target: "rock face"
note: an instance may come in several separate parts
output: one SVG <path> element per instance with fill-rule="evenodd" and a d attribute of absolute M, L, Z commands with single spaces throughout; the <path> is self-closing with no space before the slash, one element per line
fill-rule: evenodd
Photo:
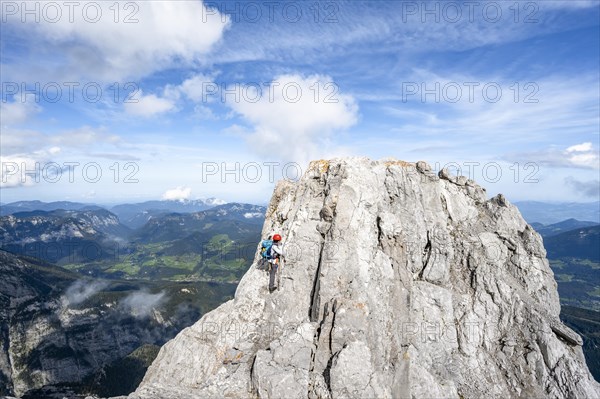
<path fill-rule="evenodd" d="M 240 282 L 234 299 L 222 305 L 164 345 L 135 394 L 134 398 L 250 398 L 452 398 L 515 397 L 581 398 L 600 397 L 600 387 L 587 370 L 581 347 L 581 338 L 558 320 L 560 306 L 555 282 L 539 235 L 524 221 L 516 207 L 500 195 L 487 201 L 484 189 L 463 177 L 454 177 L 443 170 L 438 177 L 424 161 L 415 165 L 399 161 L 371 161 L 362 157 L 313 162 L 298 183 L 282 181 L 277 185 L 266 215 L 263 236 L 276 231 L 283 235 L 287 259 L 282 271 L 280 289 L 269 295 L 265 272 L 253 265 Z"/>
<path fill-rule="evenodd" d="M 145 368 L 142 364 L 136 371 L 130 365 L 143 356 L 132 357 L 132 352 L 149 343 L 160 345 L 198 317 L 199 312 L 195 313 L 188 308 L 183 312 L 178 311 L 177 302 L 166 298 L 179 291 L 165 291 L 165 304 L 161 303 L 164 294 L 152 295 L 130 282 L 111 282 L 87 279 L 66 270 L 31 258 L 25 258 L 0 250 L 0 397 L 7 395 L 31 398 L 74 398 L 76 392 L 132 392 L 121 388 L 137 385 Z M 128 373 L 118 380 L 105 378 L 107 371 L 120 363 L 129 364 Z M 192 320 L 188 317 L 189 312 L 196 315 Z M 216 289 L 213 297 L 219 298 Z"/>
<path fill-rule="evenodd" d="M 49 265 L 29 263 L 7 252 L 0 251 L 0 395 L 14 395 L 18 397 L 27 394 L 36 397 L 35 391 L 47 386 L 81 382 L 84 378 L 116 359 L 125 357 L 140 345 L 146 334 L 148 322 L 139 322 L 131 317 L 126 317 L 107 306 L 87 305 L 83 302 L 77 306 L 66 303 L 67 299 L 59 294 L 76 280 L 76 275 Z M 160 332 L 164 331 L 164 326 L 160 325 Z M 37 397 L 49 397 L 38 393 Z"/>

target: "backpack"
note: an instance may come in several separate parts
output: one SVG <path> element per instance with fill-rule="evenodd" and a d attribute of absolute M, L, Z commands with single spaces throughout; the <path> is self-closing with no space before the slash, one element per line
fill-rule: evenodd
<path fill-rule="evenodd" d="M 271 259 L 271 249 L 273 244 L 273 240 L 263 240 L 261 243 L 261 255 L 263 259 L 267 259 L 267 260 Z"/>

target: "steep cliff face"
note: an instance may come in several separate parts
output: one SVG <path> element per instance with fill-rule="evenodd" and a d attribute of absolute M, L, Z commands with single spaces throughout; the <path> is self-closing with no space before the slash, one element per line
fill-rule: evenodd
<path fill-rule="evenodd" d="M 164 346 L 133 397 L 138 398 L 256 397 L 265 398 L 322 398 L 355 397 L 376 398 L 600 397 L 600 385 L 592 379 L 583 359 L 580 337 L 559 321 L 559 303 L 556 285 L 539 235 L 523 219 L 516 208 L 500 195 L 487 201 L 485 190 L 466 178 L 432 173 L 427 164 L 350 158 L 313 162 L 298 183 L 279 182 L 267 211 L 263 234 L 281 232 L 288 258 L 281 273 L 280 289 L 271 294 L 267 291 L 267 276 L 253 264 L 240 283 L 235 298 L 209 313 Z"/>
<path fill-rule="evenodd" d="M 13 349 L 14 345 L 26 348 L 26 355 L 35 348 L 36 342 L 25 340 L 23 335 L 14 336 L 15 330 L 21 329 L 17 318 L 27 321 L 27 327 L 22 329 L 33 335 L 36 330 L 31 323 L 36 322 L 38 318 L 32 308 L 37 305 L 40 314 L 47 314 L 47 308 L 53 306 L 54 302 L 49 299 L 55 287 L 64 288 L 76 281 L 76 276 L 64 270 L 45 264 L 32 264 L 25 261 L 12 254 L 0 250 L 0 395 L 20 394 L 22 386 L 27 384 L 19 379 L 19 375 L 23 374 L 27 380 L 35 380 L 35 365 L 30 371 L 25 373 L 21 364 L 34 359 L 22 358 Z M 50 324 L 44 322 L 39 324 L 38 328 L 48 328 Z"/>
<path fill-rule="evenodd" d="M 93 301 L 77 303 L 68 303 L 83 295 L 84 287 L 92 291 L 93 282 L 88 281 L 77 283 L 77 275 L 44 263 L 34 264 L 4 251 L 0 252 L 0 395 L 8 395 L 38 397 L 49 397 L 35 391 L 39 389 L 80 384 L 86 377 L 117 359 L 125 357 L 147 340 L 147 335 L 153 333 L 158 337 L 168 327 L 149 320 L 138 320 L 117 308 L 113 301 Z M 68 287 L 82 287 L 69 295 Z M 71 392 L 66 388 L 63 392 Z"/>
<path fill-rule="evenodd" d="M 180 285 L 176 283 L 160 285 L 161 292 L 150 293 L 153 286 L 127 282 L 84 279 L 79 275 L 35 259 L 22 257 L 0 250 L 0 397 L 7 395 L 29 398 L 75 398 L 77 393 L 97 393 L 105 395 L 127 393 L 137 386 L 147 366 L 147 360 L 152 353 L 152 345 L 160 345 L 197 319 L 202 308 L 196 308 L 196 300 L 204 303 L 207 311 L 217 306 L 225 295 L 232 295 L 232 290 L 227 286 L 213 288 L 204 283 Z M 115 379 L 114 374 L 126 365 L 128 371 Z M 186 300 L 193 295 L 195 299 L 192 303 Z"/>

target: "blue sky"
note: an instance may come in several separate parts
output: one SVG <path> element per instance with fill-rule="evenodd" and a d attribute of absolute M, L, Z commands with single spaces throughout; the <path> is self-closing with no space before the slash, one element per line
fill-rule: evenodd
<path fill-rule="evenodd" d="M 203 198 L 215 196 L 230 201 L 267 203 L 276 179 L 301 173 L 311 159 L 341 156 L 393 157 L 409 161 L 426 160 L 436 168 L 447 166 L 480 182 L 491 196 L 503 192 L 511 201 L 528 200 L 585 202 L 599 200 L 600 3 L 592 1 L 488 2 L 359 2 L 204 2 L 195 1 L 79 2 L 71 8 L 62 2 L 29 2 L 25 10 L 22 2 L 2 1 L 1 120 L 2 203 L 34 199 L 112 203 L 164 198 Z"/>

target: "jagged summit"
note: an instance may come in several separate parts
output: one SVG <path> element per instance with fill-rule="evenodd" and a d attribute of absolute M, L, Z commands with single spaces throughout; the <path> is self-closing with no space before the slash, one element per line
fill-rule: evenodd
<path fill-rule="evenodd" d="M 362 398 L 600 397 L 600 387 L 591 376 L 585 364 L 579 336 L 559 321 L 560 306 L 555 282 L 539 235 L 523 220 L 516 207 L 500 195 L 488 200 L 484 189 L 465 177 L 455 177 L 442 170 L 437 176 L 425 162 L 411 163 L 392 160 L 372 161 L 365 158 L 346 158 L 312 162 L 299 182 L 281 181 L 275 188 L 263 228 L 264 235 L 277 230 L 283 235 L 287 260 L 281 274 L 281 288 L 270 295 L 267 289 L 267 275 L 253 265 L 241 280 L 234 299 L 220 306 L 165 345 L 132 398 L 250 398 Z"/>

